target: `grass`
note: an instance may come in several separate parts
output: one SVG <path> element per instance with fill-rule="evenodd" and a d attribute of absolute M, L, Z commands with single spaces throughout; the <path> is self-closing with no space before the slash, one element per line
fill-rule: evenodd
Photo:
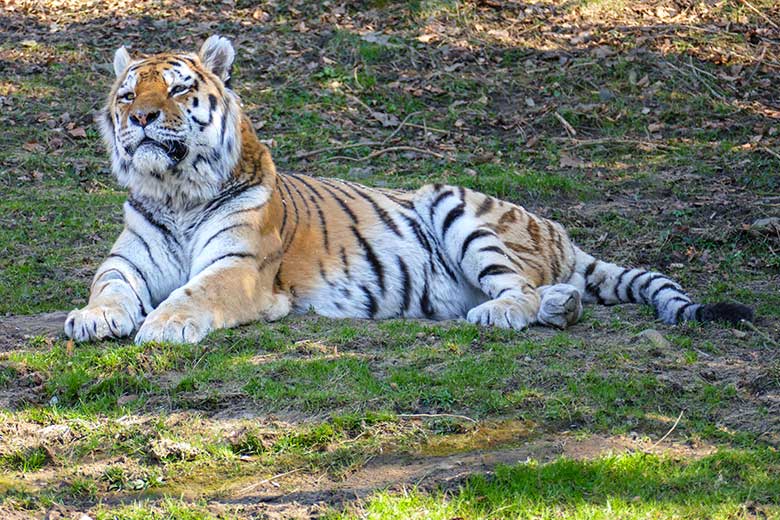
<path fill-rule="evenodd" d="M 24 473 L 34 472 L 42 469 L 50 458 L 46 451 L 39 447 L 16 452 L 3 456 L 0 460 L 0 466 L 13 471 L 18 471 Z"/>
<path fill-rule="evenodd" d="M 725 450 L 695 461 L 683 461 L 670 457 L 637 453 L 602 457 L 586 461 L 564 458 L 548 463 L 533 461 L 518 465 L 498 467 L 493 475 L 472 477 L 456 490 L 431 494 L 413 489 L 400 493 L 384 492 L 371 497 L 362 514 L 334 513 L 327 518 L 399 518 L 451 519 L 457 517 L 475 519 L 502 518 L 570 518 L 574 519 L 655 517 L 660 511 L 664 518 L 707 518 L 720 519 L 757 516 L 764 518 L 776 518 L 780 513 L 780 505 L 777 501 L 779 460 L 776 451 L 731 451 Z"/>
<path fill-rule="evenodd" d="M 147 1 L 115 11 L 107 2 L 96 11 L 70 4 L 59 6 L 57 24 L 69 30 L 68 43 L 44 15 L 24 6 L 0 20 L 0 57 L 6 69 L 0 84 L 0 122 L 5 130 L 0 160 L 0 310 L 4 318 L 83 306 L 91 277 L 121 228 L 122 191 L 113 183 L 92 117 L 112 82 L 111 55 L 121 43 L 143 51 L 196 47 L 206 26 L 239 39 L 234 84 L 262 139 L 274 139 L 278 169 L 346 178 L 373 186 L 412 189 L 433 181 L 458 184 L 510 200 L 562 222 L 579 245 L 602 258 L 669 272 L 703 301 L 738 300 L 755 306 L 759 333 L 720 326 L 663 326 L 645 308 L 588 308 L 580 324 L 564 332 L 540 329 L 511 333 L 456 323 L 338 321 L 305 316 L 214 333 L 200 346 L 153 345 L 141 348 L 124 341 L 72 346 L 52 335 L 0 338 L 0 517 L 40 515 L 55 506 L 108 519 L 307 517 L 323 501 L 325 518 L 779 518 L 776 401 L 780 378 L 773 338 L 780 336 L 777 238 L 750 234 L 750 222 L 776 213 L 779 128 L 774 108 L 779 38 L 767 20 L 741 2 L 729 1 L 673 13 L 623 1 L 541 2 L 520 8 L 453 1 L 282 4 L 238 1 L 235 6 L 196 4 L 186 13 Z M 438 153 L 389 153 L 365 160 L 372 151 L 400 144 Z M 770 18 L 779 13 L 771 0 L 754 0 L 750 4 Z M 669 343 L 655 344 L 637 335 L 651 327 Z M 338 149 L 360 141 L 385 144 Z"/>

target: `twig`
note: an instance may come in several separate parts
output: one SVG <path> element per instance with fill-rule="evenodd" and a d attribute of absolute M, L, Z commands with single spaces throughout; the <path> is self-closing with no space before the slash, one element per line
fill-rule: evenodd
<path fill-rule="evenodd" d="M 650 449 L 651 450 L 655 449 L 658 445 L 662 442 L 674 431 L 683 415 L 683 411 L 682 409 L 676 420 L 672 426 L 663 437 L 659 439 L 656 443 L 654 443 Z"/>
<path fill-rule="evenodd" d="M 353 78 L 355 82 L 359 89 L 363 90 L 363 87 L 359 81 L 358 78 L 357 74 L 358 66 L 357 66 L 353 68 Z"/>
<path fill-rule="evenodd" d="M 322 148 L 314 150 L 307 152 L 301 152 L 296 154 L 295 157 L 298 159 L 304 158 L 319 154 L 325 152 L 340 150 L 358 147 L 363 146 L 376 146 L 384 143 L 377 142 L 371 141 L 369 142 L 365 142 L 355 143 L 331 147 Z"/>
<path fill-rule="evenodd" d="M 240 490 L 239 489 L 239 493 L 245 493 L 254 489 L 262 485 L 270 482 L 279 478 L 293 474 L 303 470 L 305 468 L 301 467 L 282 473 L 273 476 L 258 482 L 250 485 Z"/>
<path fill-rule="evenodd" d="M 756 63 L 748 77 L 745 79 L 745 83 L 750 82 L 760 68 L 765 58 L 768 47 L 766 44 L 762 45 L 762 50 L 760 55 L 755 61 Z"/>
<path fill-rule="evenodd" d="M 755 7 L 746 0 L 742 0 L 745 5 L 760 16 L 762 18 L 773 27 L 776 29 L 780 29 L 780 26 L 773 22 L 771 18 L 766 15 L 760 10 Z"/>
<path fill-rule="evenodd" d="M 339 159 L 348 160 L 355 162 L 363 162 L 390 152 L 399 151 L 412 151 L 431 155 L 440 159 L 445 159 L 445 156 L 436 152 L 411 146 L 394 146 L 374 151 L 363 157 L 357 158 L 345 156 L 336 156 L 325 159 L 325 161 L 330 161 Z"/>
<path fill-rule="evenodd" d="M 740 323 L 748 328 L 763 338 L 767 342 L 775 347 L 780 347 L 777 341 L 774 340 L 765 333 L 759 329 L 751 322 L 747 320 L 741 319 Z"/>
<path fill-rule="evenodd" d="M 576 136 L 577 133 L 573 126 L 558 112 L 556 111 L 554 114 L 556 118 L 560 121 L 569 136 L 572 137 Z"/>
<path fill-rule="evenodd" d="M 696 73 L 696 68 L 691 65 L 694 72 L 693 77 L 694 81 L 703 85 L 709 90 L 712 95 L 721 100 L 725 100 L 725 96 L 715 90 L 709 84 L 709 83 Z M 663 62 L 686 78 L 690 78 L 692 75 L 687 73 L 683 70 L 666 60 Z"/>
<path fill-rule="evenodd" d="M 545 22 L 542 22 L 523 29 L 519 31 L 513 35 L 516 39 L 519 36 L 527 33 L 537 29 L 543 26 Z"/>
<path fill-rule="evenodd" d="M 448 130 L 431 127 L 426 125 L 425 126 L 411 123 L 409 123 L 405 126 L 408 126 L 414 128 L 422 129 L 426 131 L 441 133 L 446 134 L 452 133 Z"/>
<path fill-rule="evenodd" d="M 657 143 L 650 141 L 646 141 L 634 139 L 614 138 L 583 139 L 557 138 L 553 138 L 550 140 L 569 143 L 573 147 L 588 146 L 602 144 L 629 144 L 642 145 L 652 147 L 656 147 L 660 149 L 672 149 L 673 147 L 665 144 Z"/>
<path fill-rule="evenodd" d="M 472 418 L 462 415 L 442 413 L 440 414 L 433 414 L 419 413 L 417 414 L 397 414 L 398 417 L 409 418 L 429 418 L 446 417 L 463 419 L 471 422 L 478 425 L 478 422 Z"/>
<path fill-rule="evenodd" d="M 345 93 L 346 96 L 356 102 L 369 112 L 373 112 L 375 111 L 364 102 L 356 96 L 350 93 Z"/>
<path fill-rule="evenodd" d="M 779 154 L 776 152 L 765 146 L 762 146 L 761 149 L 766 152 L 778 159 L 780 159 L 780 154 Z"/>
<path fill-rule="evenodd" d="M 411 113 L 406 116 L 392 133 L 388 137 L 383 140 L 381 144 L 384 145 L 394 137 L 406 124 L 409 119 L 414 116 L 421 113 L 420 111 L 416 111 Z"/>

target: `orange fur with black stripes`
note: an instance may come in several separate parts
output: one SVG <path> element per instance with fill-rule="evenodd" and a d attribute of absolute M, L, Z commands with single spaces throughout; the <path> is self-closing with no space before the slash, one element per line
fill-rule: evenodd
<path fill-rule="evenodd" d="M 478 324 L 520 329 L 534 323 L 566 328 L 580 318 L 583 301 L 610 304 L 625 302 L 651 304 L 661 319 L 669 323 L 692 319 L 737 321 L 753 316 L 749 308 L 736 304 L 697 305 L 668 276 L 640 269 L 627 269 L 597 260 L 575 246 L 559 224 L 527 212 L 522 207 L 460 187 L 431 184 L 413 192 L 369 188 L 348 181 L 277 173 L 267 147 L 260 143 L 229 84 L 234 51 L 227 39 L 210 37 L 197 54 L 162 54 L 134 59 L 123 49 L 117 51 L 114 62 L 117 80 L 100 120 L 116 177 L 129 191 L 124 230 L 94 277 L 88 306 L 70 313 L 64 331 L 79 341 L 135 334 L 136 341 L 196 342 L 213 330 L 261 319 L 274 320 L 292 312 L 314 311 L 326 316 L 381 319 L 395 317 L 440 319 L 463 318 Z"/>

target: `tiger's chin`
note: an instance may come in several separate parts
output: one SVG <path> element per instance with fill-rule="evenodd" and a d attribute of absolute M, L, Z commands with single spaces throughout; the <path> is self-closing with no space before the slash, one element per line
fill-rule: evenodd
<path fill-rule="evenodd" d="M 125 169 L 120 166 L 115 172 L 120 184 L 128 188 L 133 196 L 155 201 L 175 211 L 188 210 L 195 206 L 206 202 L 217 196 L 225 179 L 224 177 L 204 163 L 199 169 L 192 166 L 192 157 L 198 157 L 198 154 L 189 150 L 181 156 L 172 157 L 162 149 L 143 145 L 138 147 L 130 158 Z"/>
<path fill-rule="evenodd" d="M 137 147 L 133 153 L 131 162 L 134 170 L 139 174 L 152 176 L 158 179 L 166 172 L 172 172 L 184 159 L 188 154 L 188 148 L 181 142 L 162 143 L 146 138 Z"/>

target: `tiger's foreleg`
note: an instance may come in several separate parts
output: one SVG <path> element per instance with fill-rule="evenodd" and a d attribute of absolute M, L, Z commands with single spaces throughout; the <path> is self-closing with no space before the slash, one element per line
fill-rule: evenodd
<path fill-rule="evenodd" d="M 156 303 L 165 298 L 171 290 L 182 282 L 184 276 L 180 261 L 181 252 L 176 243 L 171 243 L 170 238 L 133 213 L 129 205 L 126 209 L 127 219 L 125 228 L 115 243 L 110 254 L 97 270 L 91 286 L 89 302 L 84 308 L 72 311 L 67 317 L 64 329 L 67 336 L 77 341 L 97 340 L 112 337 L 117 338 L 129 336 L 155 307 Z"/>
<path fill-rule="evenodd" d="M 136 344 L 151 341 L 181 342 L 191 343 L 198 342 L 213 330 L 232 327 L 260 319 L 271 321 L 284 317 L 290 310 L 290 302 L 287 295 L 273 292 L 273 284 L 282 256 L 281 240 L 276 233 L 262 234 L 259 240 L 241 240 L 241 234 L 246 234 L 248 230 L 237 227 L 219 233 L 218 239 L 211 242 L 194 261 L 192 271 L 195 275 L 183 286 L 173 291 L 167 299 L 148 316 L 135 337 Z"/>

